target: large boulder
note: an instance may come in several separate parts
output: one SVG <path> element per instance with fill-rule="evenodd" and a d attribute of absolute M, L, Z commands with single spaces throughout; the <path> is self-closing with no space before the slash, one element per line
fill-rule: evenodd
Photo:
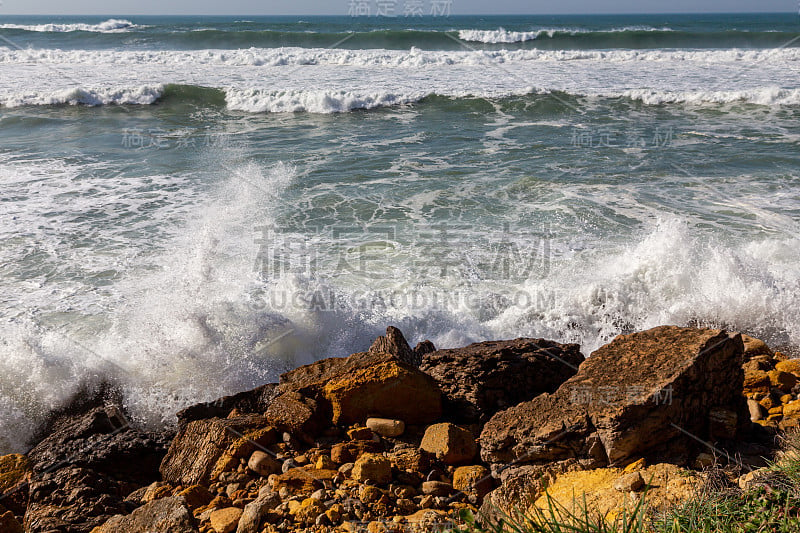
<path fill-rule="evenodd" d="M 463 424 L 484 423 L 497 412 L 529 400 L 542 393 L 552 393 L 565 381 L 574 375 L 584 359 L 577 344 L 560 344 L 542 339 L 521 338 L 516 340 L 481 342 L 463 348 L 440 350 L 423 355 L 420 369 L 434 378 L 444 394 L 444 411 L 452 421 Z"/>
<path fill-rule="evenodd" d="M 263 385 L 251 390 L 220 398 L 214 401 L 202 403 L 190 406 L 177 413 L 178 423 L 180 427 L 191 421 L 212 418 L 225 418 L 234 409 L 242 414 L 259 414 L 264 412 L 278 394 L 276 390 L 278 385 L 273 383 Z"/>
<path fill-rule="evenodd" d="M 101 526 L 94 529 L 91 533 L 194 533 L 198 532 L 196 521 L 181 496 L 174 496 L 160 499 L 150 502 L 135 510 L 129 515 L 117 515 L 111 518 Z"/>
<path fill-rule="evenodd" d="M 124 498 L 138 486 L 148 484 L 158 479 L 158 465 L 165 453 L 164 435 L 152 435 L 141 432 L 130 426 L 120 407 L 111 405 L 104 407 L 94 407 L 85 412 L 70 413 L 54 418 L 50 424 L 49 435 L 35 446 L 28 454 L 32 472 L 28 489 L 28 501 L 24 517 L 26 531 L 31 533 L 57 530 L 64 532 L 85 532 L 102 523 L 112 515 L 129 511 Z"/>
<path fill-rule="evenodd" d="M 441 414 L 441 392 L 433 379 L 410 364 L 388 352 L 360 352 L 345 358 L 328 358 L 303 366 L 281 375 L 277 390 L 279 394 L 292 393 L 292 401 L 310 405 L 302 397 L 313 401 L 316 409 L 312 422 L 304 427 L 318 428 L 317 417 L 323 417 L 329 423 L 339 424 L 362 423 L 370 416 L 398 419 L 410 424 L 424 424 L 436 420 Z"/>
<path fill-rule="evenodd" d="M 480 437 L 482 459 L 490 463 L 525 462 L 536 463 L 573 458 L 585 459 L 590 466 L 615 465 L 637 455 L 682 462 L 690 459 L 690 453 L 711 443 L 733 438 L 737 430 L 749 426 L 749 417 L 742 391 L 743 374 L 742 369 L 743 344 L 740 335 L 718 330 L 663 326 L 639 333 L 620 336 L 595 352 L 581 365 L 577 374 L 568 380 L 554 394 L 545 394 L 496 414 L 484 427 Z"/>
<path fill-rule="evenodd" d="M 188 486 L 196 484 L 208 485 L 214 475 L 238 465 L 240 459 L 247 459 L 258 446 L 266 446 L 275 442 L 276 436 L 274 428 L 270 427 L 262 416 L 255 415 L 247 415 L 228 419 L 216 418 L 192 421 L 183 426 L 173 441 L 160 466 L 160 471 L 164 480 L 173 484 Z"/>

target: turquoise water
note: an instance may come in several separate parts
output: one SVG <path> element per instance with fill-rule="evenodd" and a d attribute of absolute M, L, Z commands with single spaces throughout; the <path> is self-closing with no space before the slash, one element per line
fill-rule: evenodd
<path fill-rule="evenodd" d="M 0 33 L 10 41 L 0 48 L 0 229 L 0 370 L 0 424 L 7 449 L 20 449 L 35 422 L 84 384 L 107 378 L 120 385 L 138 422 L 160 425 L 182 406 L 262 383 L 303 362 L 365 349 L 387 324 L 399 325 L 412 343 L 427 338 L 443 348 L 491 338 L 534 336 L 581 343 L 586 354 L 616 335 L 661 324 L 700 324 L 746 331 L 794 353 L 800 343 L 798 221 L 800 214 L 800 54 L 796 15 L 603 17 L 249 18 L 246 23 L 229 18 L 3 18 Z"/>

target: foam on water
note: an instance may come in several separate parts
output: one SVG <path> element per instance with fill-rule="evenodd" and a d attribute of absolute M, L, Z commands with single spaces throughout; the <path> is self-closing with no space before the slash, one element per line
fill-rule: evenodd
<path fill-rule="evenodd" d="M 125 32 L 139 27 L 130 21 L 121 19 L 109 19 L 97 24 L 78 23 L 68 24 L 60 24 L 54 23 L 35 25 L 5 24 L 0 24 L 0 29 L 15 29 L 36 32 L 59 33 L 84 31 L 82 32 L 114 33 Z"/>
<path fill-rule="evenodd" d="M 206 155 L 227 170 L 229 177 L 209 198 L 190 207 L 184 219 L 158 249 L 118 265 L 121 272 L 99 300 L 80 291 L 62 307 L 65 284 L 39 301 L 23 302 L 26 311 L 5 315 L 0 326 L 0 431 L 3 451 L 24 449 L 25 440 L 44 415 L 88 383 L 109 380 L 122 389 L 128 409 L 136 422 L 153 427 L 172 422 L 180 407 L 273 381 L 281 371 L 326 356 L 340 356 L 365 349 L 386 324 L 399 325 L 412 343 L 428 337 L 441 347 L 455 347 L 472 341 L 528 335 L 580 343 L 586 354 L 618 334 L 662 324 L 701 324 L 747 331 L 775 345 L 800 346 L 800 322 L 793 310 L 800 304 L 800 247 L 796 236 L 769 238 L 742 244 L 726 243 L 698 233 L 692 223 L 678 218 L 667 218 L 647 227 L 628 245 L 612 244 L 554 255 L 545 276 L 501 283 L 452 275 L 416 282 L 413 261 L 406 265 L 400 254 L 395 265 L 402 273 L 364 283 L 364 279 L 351 279 L 334 270 L 271 277 L 253 266 L 259 252 L 258 228 L 273 224 L 273 212 L 296 178 L 296 169 L 285 164 L 265 168 L 238 158 L 235 146 Z M 336 306 L 316 305 L 309 295 L 336 296 Z M 405 253 L 428 254 L 431 250 L 410 248 Z M 319 252 L 335 248 L 320 242 Z M 297 237 L 307 243 L 310 236 L 298 232 Z"/>
<path fill-rule="evenodd" d="M 600 34 L 607 33 L 622 33 L 643 31 L 648 32 L 668 32 L 673 30 L 666 27 L 658 28 L 643 26 L 617 28 L 605 30 L 597 30 L 570 28 L 561 28 L 541 29 L 530 31 L 509 31 L 502 28 L 495 30 L 459 30 L 459 38 L 465 41 L 491 44 L 500 43 L 509 44 L 536 40 L 543 36 L 551 38 L 559 34 L 572 36 L 589 33 L 596 33 Z"/>

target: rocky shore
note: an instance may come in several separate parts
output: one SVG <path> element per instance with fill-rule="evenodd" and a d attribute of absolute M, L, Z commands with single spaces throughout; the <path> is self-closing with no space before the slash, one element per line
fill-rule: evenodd
<path fill-rule="evenodd" d="M 180 411 L 175 429 L 152 435 L 129 425 L 120 400 L 107 390 L 54 414 L 42 436 L 27 453 L 0 457 L 0 532 L 51 533 L 255 533 L 285 531 L 411 531 L 461 527 L 467 515 L 488 523 L 541 504 L 546 497 L 570 506 L 575 496 L 611 520 L 645 494 L 648 507 L 657 510 L 692 498 L 704 485 L 712 468 L 724 466 L 731 480 L 746 485 L 773 454 L 779 433 L 798 426 L 800 415 L 800 360 L 791 360 L 747 335 L 708 329 L 662 327 L 619 337 L 585 358 L 578 345 L 536 339 L 484 342 L 457 349 L 437 350 L 428 340 L 411 349 L 400 331 L 391 327 L 366 352 L 318 361 L 281 375 L 281 381 Z"/>

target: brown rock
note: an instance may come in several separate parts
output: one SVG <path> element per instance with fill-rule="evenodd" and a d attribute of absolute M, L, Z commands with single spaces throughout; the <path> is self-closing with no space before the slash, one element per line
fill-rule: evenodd
<path fill-rule="evenodd" d="M 439 481 L 426 481 L 422 483 L 422 490 L 423 494 L 427 495 L 436 496 L 446 496 L 450 495 L 453 491 L 453 487 L 451 484 Z"/>
<path fill-rule="evenodd" d="M 231 533 L 236 530 L 239 520 L 242 516 L 243 510 L 236 507 L 227 507 L 229 508 L 220 509 L 212 512 L 209 518 L 211 526 L 216 533 Z"/>
<path fill-rule="evenodd" d="M 624 474 L 618 478 L 613 483 L 613 488 L 618 491 L 624 492 L 637 491 L 641 489 L 645 486 L 645 482 L 640 472 L 636 471 L 631 473 Z"/>
<path fill-rule="evenodd" d="M 264 412 L 277 394 L 277 384 L 266 384 L 251 390 L 218 399 L 214 401 L 197 404 L 186 408 L 177 413 L 178 422 L 180 427 L 192 421 L 215 418 L 227 418 L 234 409 L 239 415 L 246 414 L 260 414 Z"/>
<path fill-rule="evenodd" d="M 126 512 L 127 506 L 123 498 L 130 490 L 132 484 L 146 485 L 158 478 L 158 464 L 164 454 L 164 435 L 147 434 L 134 429 L 127 423 L 121 407 L 113 404 L 100 407 L 92 407 L 96 402 L 103 403 L 103 398 L 78 399 L 56 415 L 48 425 L 47 436 L 26 454 L 34 472 L 26 489 L 13 493 L 29 495 L 24 517 L 24 527 L 28 533 L 55 531 L 88 531 L 102 524 L 113 515 Z M 13 502 L 13 498 L 7 498 L 9 504 Z"/>
<path fill-rule="evenodd" d="M 184 498 L 186 506 L 191 510 L 197 509 L 206 505 L 213 499 L 213 495 L 209 492 L 207 488 L 201 485 L 193 485 L 178 493 L 179 496 Z"/>
<path fill-rule="evenodd" d="M 405 423 L 401 420 L 378 418 L 368 418 L 366 422 L 367 427 L 373 431 L 373 432 L 385 437 L 396 437 L 402 435 L 405 430 Z"/>
<path fill-rule="evenodd" d="M 800 400 L 795 400 L 784 405 L 782 413 L 784 417 L 789 418 L 800 418 Z"/>
<path fill-rule="evenodd" d="M 797 383 L 797 378 L 792 374 L 778 370 L 773 370 L 768 373 L 771 386 L 786 392 L 790 391 Z"/>
<path fill-rule="evenodd" d="M 368 485 L 365 485 L 360 488 L 359 493 L 359 498 L 361 502 L 367 504 L 377 502 L 383 496 L 383 492 L 377 487 Z"/>
<path fill-rule="evenodd" d="M 430 469 L 430 454 L 417 448 L 405 448 L 392 452 L 390 458 L 393 464 L 399 471 L 426 472 Z"/>
<path fill-rule="evenodd" d="M 260 450 L 256 450 L 251 455 L 248 461 L 248 468 L 261 476 L 267 477 L 272 474 L 277 474 L 282 472 L 282 463 L 266 452 Z"/>
<path fill-rule="evenodd" d="M 306 498 L 301 504 L 294 514 L 295 514 L 295 519 L 300 523 L 306 525 L 313 525 L 319 515 L 324 513 L 326 510 L 325 506 L 318 500 L 314 498 Z"/>
<path fill-rule="evenodd" d="M 453 486 L 455 489 L 468 494 L 475 493 L 482 499 L 493 487 L 493 479 L 485 467 L 477 465 L 471 466 L 464 466 L 456 468 L 453 475 Z"/>
<path fill-rule="evenodd" d="M 324 481 L 333 479 L 338 472 L 335 470 L 318 470 L 311 465 L 307 467 L 293 468 L 278 476 L 276 483 L 273 489 L 277 492 L 284 488 L 291 494 L 309 494 L 324 486 Z"/>
<path fill-rule="evenodd" d="M 392 326 L 388 326 L 386 332 L 386 336 L 381 336 L 376 339 L 371 346 L 368 351 L 372 353 L 386 353 L 395 356 L 399 360 L 417 368 L 421 361 L 421 354 L 411 349 L 400 330 Z"/>
<path fill-rule="evenodd" d="M 746 393 L 751 393 L 758 392 L 765 393 L 769 391 L 770 383 L 769 375 L 764 370 L 757 368 L 758 364 L 748 364 L 750 363 L 744 365 L 744 373 L 743 388 Z"/>
<path fill-rule="evenodd" d="M 477 343 L 464 348 L 437 351 L 424 355 L 420 369 L 434 377 L 445 396 L 445 411 L 455 422 L 467 424 L 478 422 L 484 423 L 497 412 L 528 400 L 544 392 L 554 392 L 562 383 L 575 374 L 584 357 L 576 344 L 560 344 L 542 339 L 518 339 L 509 341 L 496 341 Z"/>
<path fill-rule="evenodd" d="M 173 441 L 161 464 L 160 471 L 165 481 L 186 486 L 197 484 L 209 485 L 216 466 L 221 459 L 229 466 L 237 463 L 237 458 L 231 456 L 223 457 L 230 445 L 242 440 L 242 436 L 266 426 L 266 421 L 261 417 L 254 414 L 231 419 L 213 419 L 192 421 L 183 426 Z"/>
<path fill-rule="evenodd" d="M 749 360 L 758 355 L 763 355 L 772 356 L 773 353 L 764 341 L 742 334 L 741 336 L 743 341 L 744 351 L 744 356 L 745 360 Z"/>
<path fill-rule="evenodd" d="M 153 501 L 138 508 L 128 515 L 118 515 L 111 518 L 101 526 L 94 529 L 91 533 L 151 533 L 155 532 L 164 533 L 197 533 L 196 521 L 184 503 L 183 498 L 176 496 Z"/>
<path fill-rule="evenodd" d="M 11 454 L 0 457 L 0 494 L 2 494 L 2 505 L 10 509 L 18 514 L 23 514 L 28 498 L 27 482 L 32 472 L 32 466 L 30 461 L 26 456 L 19 454 Z"/>
<path fill-rule="evenodd" d="M 423 450 L 435 455 L 438 459 L 448 464 L 456 464 L 471 461 L 477 453 L 477 447 L 472 432 L 450 423 L 439 423 L 426 428 L 420 447 Z"/>
<path fill-rule="evenodd" d="M 800 359 L 787 359 L 789 360 L 780 361 L 776 363 L 775 368 L 776 370 L 792 374 L 796 376 L 800 375 Z"/>
<path fill-rule="evenodd" d="M 607 460 L 614 465 L 632 457 L 671 456 L 686 462 L 698 445 L 696 439 L 709 440 L 711 430 L 711 412 L 715 409 L 733 409 L 737 415 L 737 424 L 750 423 L 745 398 L 741 394 L 743 349 L 740 337 L 723 331 L 665 326 L 638 333 L 620 336 L 595 352 L 581 366 L 579 372 L 552 394 L 545 394 L 497 414 L 484 426 L 480 439 L 482 458 L 488 462 L 544 462 L 574 457 L 590 459 L 599 467 Z"/>
<path fill-rule="evenodd" d="M 282 430 L 309 440 L 311 436 L 316 435 L 327 423 L 327 411 L 319 405 L 317 401 L 307 397 L 297 392 L 290 391 L 277 396 L 270 404 L 265 412 L 265 416 L 268 421 Z"/>
<path fill-rule="evenodd" d="M 334 463 L 339 464 L 343 464 L 353 462 L 355 459 L 355 457 L 346 443 L 336 443 L 331 449 L 331 458 Z"/>
<path fill-rule="evenodd" d="M 391 481 L 391 464 L 388 458 L 381 455 L 369 453 L 366 453 L 361 455 L 355 463 L 352 473 L 353 479 L 360 482 L 371 480 L 379 484 L 385 484 Z"/>
<path fill-rule="evenodd" d="M 4 533 L 24 533 L 23 527 L 16 519 L 11 511 L 7 511 L 3 512 L 0 512 L 0 530 Z"/>

